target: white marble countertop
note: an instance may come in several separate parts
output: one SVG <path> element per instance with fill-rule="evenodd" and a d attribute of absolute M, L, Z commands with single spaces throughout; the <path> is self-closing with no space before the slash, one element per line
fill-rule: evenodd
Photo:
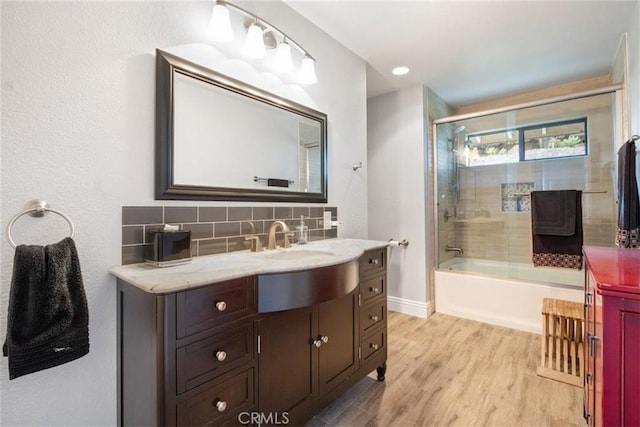
<path fill-rule="evenodd" d="M 384 241 L 339 238 L 317 241 L 302 245 L 294 245 L 287 249 L 266 250 L 262 252 L 241 251 L 222 254 L 195 257 L 189 264 L 160 268 L 143 263 L 114 267 L 109 270 L 111 274 L 147 292 L 161 294 L 174 292 L 213 283 L 260 274 L 287 272 L 311 269 L 344 263 L 358 258 L 367 250 L 385 247 L 389 243 Z"/>

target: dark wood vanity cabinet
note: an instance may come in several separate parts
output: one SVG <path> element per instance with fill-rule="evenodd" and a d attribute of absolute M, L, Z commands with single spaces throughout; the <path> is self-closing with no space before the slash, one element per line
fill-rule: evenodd
<path fill-rule="evenodd" d="M 378 367 L 378 379 L 384 379 L 387 331 L 386 316 L 386 247 L 366 252 L 351 270 L 359 272 L 359 280 L 346 295 L 304 307 L 269 313 L 259 313 L 258 277 L 248 277 L 167 294 L 151 294 L 118 279 L 119 425 L 185 426 L 254 424 L 257 416 L 262 424 L 303 424 L 324 406 Z M 333 276 L 322 273 L 323 280 Z"/>
<path fill-rule="evenodd" d="M 387 258 L 387 248 L 380 248 L 365 252 L 359 261 L 360 269 L 360 349 L 361 367 L 362 371 L 369 372 L 375 368 L 378 374 L 378 380 L 384 380 L 386 370 L 387 348 L 387 294 L 386 290 L 387 272 L 386 266 Z"/>
<path fill-rule="evenodd" d="M 256 381 L 257 369 L 255 331 L 257 308 L 255 277 L 247 277 L 222 283 L 169 294 L 151 294 L 118 279 L 118 317 L 119 425 L 172 426 L 217 425 L 234 420 L 240 413 L 253 411 L 256 407 Z"/>
<path fill-rule="evenodd" d="M 276 313 L 259 320 L 258 333 L 260 337 L 259 362 L 259 412 L 266 414 L 286 414 L 290 422 L 294 425 L 300 424 L 312 416 L 316 410 L 318 397 L 324 396 L 333 389 L 346 382 L 359 366 L 357 333 L 358 317 L 358 288 L 349 294 L 340 298 L 308 307 Z"/>

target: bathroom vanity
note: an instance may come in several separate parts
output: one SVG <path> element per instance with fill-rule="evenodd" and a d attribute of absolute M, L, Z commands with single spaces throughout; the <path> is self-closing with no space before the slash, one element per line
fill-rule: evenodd
<path fill-rule="evenodd" d="M 586 263 L 585 306 L 585 327 L 584 416 L 588 426 L 640 426 L 640 408 L 637 403 L 640 392 L 640 315 L 640 252 L 635 249 L 625 249 L 606 247 L 583 247 Z"/>
<path fill-rule="evenodd" d="M 376 368 L 379 381 L 384 380 L 387 354 L 386 291 L 386 242 L 350 239 L 332 239 L 297 247 L 261 252 L 239 252 L 195 258 L 191 264 L 161 269 L 141 264 L 117 267 L 110 271 L 118 278 L 118 309 L 119 425 L 154 425 L 303 424 L 323 407 Z"/>

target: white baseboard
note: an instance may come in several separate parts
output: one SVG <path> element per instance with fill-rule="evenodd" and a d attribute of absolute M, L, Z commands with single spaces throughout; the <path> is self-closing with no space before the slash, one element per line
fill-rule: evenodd
<path fill-rule="evenodd" d="M 431 302 L 424 303 L 424 302 L 410 300 L 392 296 L 387 296 L 387 306 L 388 310 L 422 318 L 427 318 L 431 312 Z"/>

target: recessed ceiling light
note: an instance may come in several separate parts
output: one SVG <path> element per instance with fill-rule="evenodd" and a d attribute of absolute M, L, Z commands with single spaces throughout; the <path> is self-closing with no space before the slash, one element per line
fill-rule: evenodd
<path fill-rule="evenodd" d="M 397 76 L 401 76 L 406 74 L 409 72 L 409 68 L 405 66 L 398 66 L 400 67 L 396 67 L 392 70 L 392 74 L 396 75 Z"/>

